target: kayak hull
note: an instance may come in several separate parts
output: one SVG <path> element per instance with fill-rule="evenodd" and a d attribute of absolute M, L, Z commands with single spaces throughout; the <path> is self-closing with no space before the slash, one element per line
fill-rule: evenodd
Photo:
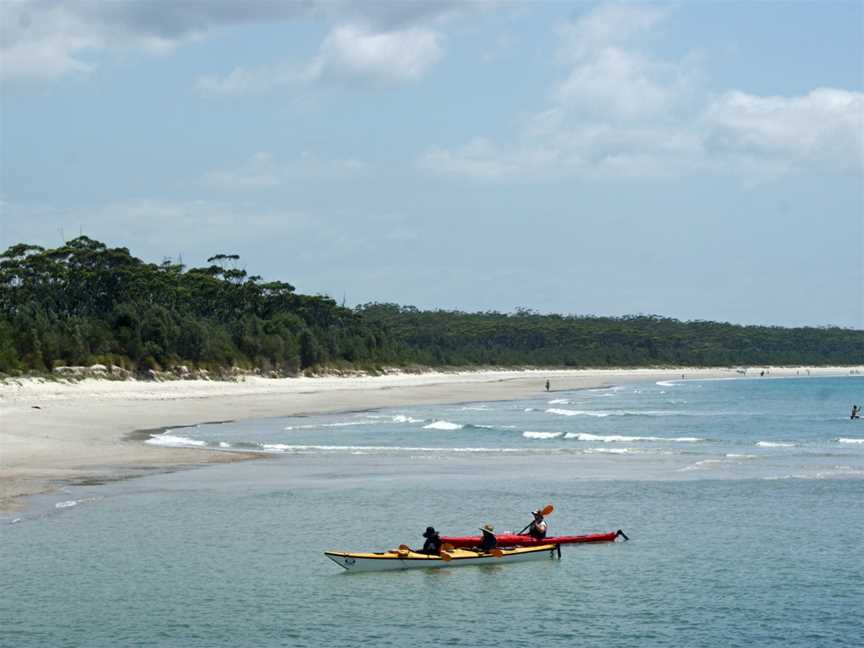
<path fill-rule="evenodd" d="M 513 546 L 520 547 L 529 547 L 547 544 L 574 544 L 614 542 L 618 536 L 617 532 L 595 534 L 548 537 L 542 540 L 537 540 L 528 535 L 506 534 L 496 534 L 497 543 L 499 547 Z M 442 543 L 449 543 L 455 548 L 475 547 L 480 545 L 481 536 L 465 536 L 453 537 L 441 536 Z"/>
<path fill-rule="evenodd" d="M 545 544 L 531 547 L 522 547 L 504 550 L 501 556 L 463 549 L 455 549 L 447 554 L 452 558 L 446 561 L 439 556 L 397 550 L 379 553 L 363 553 L 328 551 L 324 552 L 326 556 L 351 573 L 375 571 L 398 571 L 412 569 L 420 569 L 454 567 L 476 565 L 496 565 L 508 563 L 548 560 L 556 556 L 556 546 Z"/>

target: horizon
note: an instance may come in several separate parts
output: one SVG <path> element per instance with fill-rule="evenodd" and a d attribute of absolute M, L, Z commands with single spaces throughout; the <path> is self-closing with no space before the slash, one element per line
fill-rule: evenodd
<path fill-rule="evenodd" d="M 864 328 L 864 7 L 859 2 L 679 5 L 640 3 L 344 3 L 274 4 L 270 2 L 187 4 L 156 1 L 118 4 L 19 2 L 0 5 L 0 131 L 0 248 L 26 242 L 53 248 L 76 231 L 153 263 L 180 257 L 189 268 L 218 253 L 237 254 L 249 274 L 289 282 L 301 293 L 325 295 L 354 306 L 375 301 L 435 310 L 514 313 L 519 307 L 545 314 L 606 317 L 643 315 L 754 326 Z"/>

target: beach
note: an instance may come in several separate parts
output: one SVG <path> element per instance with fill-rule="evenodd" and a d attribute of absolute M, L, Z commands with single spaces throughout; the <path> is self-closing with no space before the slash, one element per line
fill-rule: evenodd
<path fill-rule="evenodd" d="M 253 452 L 223 452 L 207 449 L 155 447 L 144 443 L 151 431 L 215 421 L 370 410 L 387 407 L 479 401 L 513 400 L 542 394 L 549 379 L 552 392 L 666 379 L 742 378 L 738 369 L 663 369 L 555 370 L 437 372 L 367 376 L 269 379 L 251 376 L 239 381 L 173 381 L 157 382 L 87 379 L 76 382 L 13 378 L 0 384 L 0 510 L 11 511 L 22 507 L 26 496 L 50 491 L 62 484 L 96 483 L 206 464 L 247 460 L 262 456 Z M 824 376 L 849 374 L 850 367 L 792 368 L 751 368 L 746 375 L 753 378 L 766 370 L 766 378 L 801 375 Z"/>

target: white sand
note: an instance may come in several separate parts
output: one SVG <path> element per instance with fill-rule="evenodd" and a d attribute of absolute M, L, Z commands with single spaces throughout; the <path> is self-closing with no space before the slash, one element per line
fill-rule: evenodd
<path fill-rule="evenodd" d="M 0 385 L 0 511 L 21 507 L 21 497 L 54 489 L 58 483 L 114 479 L 197 464 L 248 459 L 256 455 L 205 450 L 155 447 L 127 437 L 133 431 L 222 420 L 368 409 L 416 404 L 519 399 L 543 393 L 545 379 L 551 380 L 553 391 L 652 380 L 688 378 L 741 377 L 734 369 L 642 369 L 638 370 L 570 370 L 498 371 L 404 374 L 373 377 L 333 377 L 282 379 L 248 378 L 241 382 L 195 381 L 146 382 L 87 379 L 76 383 L 33 380 L 8 380 Z M 805 368 L 770 368 L 769 376 L 807 375 Z M 849 375 L 847 368 L 810 368 L 810 375 Z M 761 368 L 748 371 L 748 377 L 758 376 Z"/>

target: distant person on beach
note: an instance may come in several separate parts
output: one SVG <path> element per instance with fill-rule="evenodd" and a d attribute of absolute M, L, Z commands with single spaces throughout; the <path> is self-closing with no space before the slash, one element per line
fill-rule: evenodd
<path fill-rule="evenodd" d="M 545 388 L 548 393 L 550 390 L 550 381 L 547 379 L 545 383 Z"/>
<path fill-rule="evenodd" d="M 497 546 L 497 540 L 494 534 L 494 527 L 490 524 L 486 524 L 478 529 L 483 533 L 479 547 L 480 551 L 487 553 Z"/>
<path fill-rule="evenodd" d="M 544 518 L 542 510 L 537 510 L 532 512 L 534 518 L 528 528 L 528 535 L 537 540 L 542 540 L 546 537 L 548 526 Z"/>
<path fill-rule="evenodd" d="M 850 414 L 850 419 L 860 419 L 861 408 L 857 405 L 853 405 L 851 415 Z"/>
<path fill-rule="evenodd" d="M 760 373 L 760 377 L 764 377 L 765 373 L 765 372 L 763 369 Z"/>
<path fill-rule="evenodd" d="M 419 553 L 430 555 L 436 555 L 440 553 L 441 545 L 442 545 L 439 533 L 433 527 L 429 526 L 422 535 L 425 539 L 423 547 Z"/>

